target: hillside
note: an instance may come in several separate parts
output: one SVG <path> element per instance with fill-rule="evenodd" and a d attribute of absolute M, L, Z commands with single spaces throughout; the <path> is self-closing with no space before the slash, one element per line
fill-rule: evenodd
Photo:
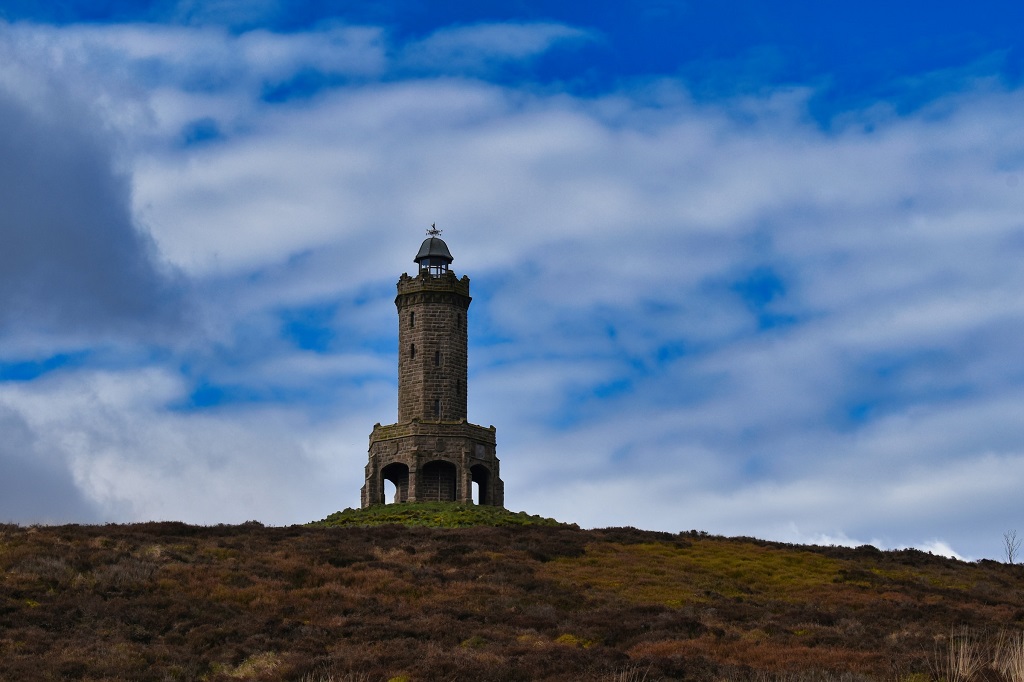
<path fill-rule="evenodd" d="M 435 527 L 416 525 L 433 516 L 443 526 L 454 516 L 466 521 L 481 510 L 405 505 L 406 509 L 376 509 L 375 514 L 413 513 L 411 525 L 362 525 L 396 520 L 348 510 L 328 518 L 322 526 L 266 528 L 257 523 L 202 528 L 178 523 L 43 527 L 0 526 L 0 679 L 7 680 L 508 680 L 874 680 L 920 682 L 938 678 L 965 679 L 949 667 L 950 653 L 967 662 L 975 650 L 984 666 L 975 679 L 1024 681 L 1024 568 L 991 562 L 964 563 L 919 552 L 792 546 L 690 532 L 676 535 L 627 529 L 582 530 L 535 517 L 505 513 L 481 526 Z"/>

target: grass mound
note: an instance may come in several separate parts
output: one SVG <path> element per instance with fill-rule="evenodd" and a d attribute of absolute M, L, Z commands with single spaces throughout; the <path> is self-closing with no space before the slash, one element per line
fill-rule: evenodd
<path fill-rule="evenodd" d="M 394 524 L 408 526 L 454 528 L 476 526 L 567 526 L 555 520 L 521 512 L 512 512 L 499 507 L 471 505 L 448 502 L 419 502 L 382 505 L 375 505 L 365 509 L 346 509 L 332 514 L 322 520 L 307 524 L 314 527 L 375 526 Z"/>

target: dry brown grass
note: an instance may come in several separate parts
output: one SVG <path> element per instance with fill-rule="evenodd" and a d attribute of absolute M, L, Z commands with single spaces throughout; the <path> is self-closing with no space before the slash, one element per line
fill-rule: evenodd
<path fill-rule="evenodd" d="M 1009 632 L 1003 630 L 998 637 L 995 649 L 994 662 L 994 668 L 999 671 L 1008 682 L 1024 682 L 1024 632 L 1019 631 Z"/>
<path fill-rule="evenodd" d="M 945 640 L 937 642 L 934 657 L 933 670 L 937 679 L 947 682 L 968 682 L 974 679 L 988 663 L 983 640 L 968 628 L 961 627 L 953 630 Z"/>
<path fill-rule="evenodd" d="M 0 680 L 278 680 L 382 682 L 390 679 L 516 681 L 551 680 L 839 681 L 924 682 L 929 679 L 1024 682 L 1024 574 L 1021 567 L 987 562 L 968 564 L 914 552 L 795 547 L 757 541 L 612 529 L 589 531 L 563 527 L 375 528 L 264 528 L 256 524 L 202 528 L 173 523 L 128 526 L 27 528 L 0 525 Z M 1000 637 L 950 635 L 953 624 L 977 633 L 1004 631 Z M 981 643 L 983 668 L 962 665 L 974 660 L 969 642 Z M 936 640 L 942 642 L 942 658 L 932 655 Z"/>

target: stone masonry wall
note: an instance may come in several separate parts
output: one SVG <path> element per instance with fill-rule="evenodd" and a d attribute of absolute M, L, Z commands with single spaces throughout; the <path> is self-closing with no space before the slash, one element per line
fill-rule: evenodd
<path fill-rule="evenodd" d="M 469 277 L 458 280 L 452 272 L 436 277 L 423 272 L 414 278 L 404 274 L 399 281 L 396 302 L 399 318 L 399 394 L 398 423 L 405 423 L 414 419 L 425 421 L 459 421 L 467 417 L 467 345 L 467 314 L 471 299 L 469 295 Z"/>
<path fill-rule="evenodd" d="M 402 501 L 433 501 L 439 499 L 472 502 L 473 470 L 486 473 L 485 489 L 488 497 L 480 503 L 503 507 L 503 483 L 500 478 L 500 463 L 496 455 L 494 426 L 487 428 L 467 423 L 425 423 L 413 422 L 408 424 L 376 425 L 370 437 L 369 459 L 366 469 L 366 482 L 362 490 L 362 507 L 387 502 L 383 497 L 385 470 L 395 474 L 395 464 L 407 471 L 407 488 L 399 491 Z M 440 463 L 444 464 L 440 479 L 440 487 L 436 466 Z"/>

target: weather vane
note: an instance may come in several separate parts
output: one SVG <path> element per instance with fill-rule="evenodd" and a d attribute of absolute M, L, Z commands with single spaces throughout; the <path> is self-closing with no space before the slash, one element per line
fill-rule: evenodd
<path fill-rule="evenodd" d="M 436 223 L 432 223 L 430 228 L 426 232 L 429 236 L 433 237 L 437 237 L 442 234 L 442 230 L 436 227 Z"/>

